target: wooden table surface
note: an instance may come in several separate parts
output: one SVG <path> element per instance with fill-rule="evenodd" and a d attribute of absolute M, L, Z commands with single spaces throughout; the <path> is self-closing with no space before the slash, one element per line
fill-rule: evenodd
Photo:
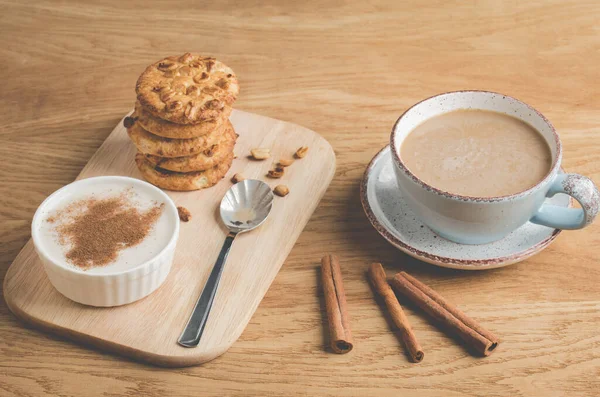
<path fill-rule="evenodd" d="M 389 246 L 367 222 L 358 198 L 359 181 L 369 160 L 387 142 L 391 126 L 402 111 L 419 100 L 438 93 L 460 89 L 487 89 L 512 95 L 536 107 L 552 121 L 563 138 L 565 168 L 600 180 L 600 88 L 598 84 L 600 57 L 599 2 L 489 1 L 469 2 L 426 1 L 414 2 L 269 1 L 172 2 L 1 1 L 0 30 L 3 77 L 0 93 L 0 273 L 2 279 L 13 259 L 30 236 L 30 221 L 37 206 L 50 193 L 73 180 L 118 121 L 133 106 L 135 80 L 146 65 L 165 55 L 194 51 L 214 55 L 232 67 L 240 78 L 242 89 L 237 108 L 300 124 L 321 133 L 336 149 L 338 165 L 334 181 L 244 333 L 227 353 L 202 367 L 167 369 L 147 366 L 36 331 L 16 319 L 0 302 L 0 396 L 167 396 L 291 396 L 388 396 L 415 395 L 424 396 L 597 396 L 600 373 L 600 222 L 583 231 L 564 232 L 549 249 L 525 262 L 502 269 L 480 272 L 450 271 L 417 262 Z M 421 364 L 411 364 L 364 277 L 368 263 L 381 260 L 390 274 L 403 268 L 422 279 L 502 338 L 502 344 L 490 358 L 473 358 L 463 347 L 435 328 L 420 311 L 406 310 L 427 356 Z M 317 273 L 320 257 L 330 250 L 341 257 L 356 349 L 346 356 L 327 352 L 327 328 Z"/>

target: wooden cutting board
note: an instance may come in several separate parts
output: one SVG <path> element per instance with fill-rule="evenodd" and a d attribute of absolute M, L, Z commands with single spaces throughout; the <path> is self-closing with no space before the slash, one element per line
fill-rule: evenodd
<path fill-rule="evenodd" d="M 73 302 L 58 293 L 49 282 L 30 240 L 14 260 L 5 277 L 4 296 L 10 310 L 18 317 L 40 328 L 126 356 L 164 366 L 186 366 L 204 363 L 224 353 L 240 336 L 325 192 L 335 172 L 335 155 L 329 143 L 317 133 L 300 126 L 246 112 L 235 110 L 230 117 L 239 138 L 234 151 L 238 156 L 224 180 L 213 188 L 194 192 L 168 192 L 176 204 L 188 208 L 193 217 L 190 222 L 182 224 L 173 267 L 165 283 L 151 295 L 135 303 L 115 308 L 95 308 Z M 211 313 L 199 346 L 191 349 L 180 347 L 176 342 L 206 281 L 227 233 L 219 219 L 218 206 L 225 192 L 231 185 L 230 178 L 235 173 L 241 173 L 248 178 L 265 180 L 272 187 L 283 183 L 291 189 L 288 197 L 275 197 L 271 215 L 259 229 L 238 236 L 229 255 Z M 120 122 L 79 175 L 78 179 L 104 175 L 121 175 L 142 178 L 133 161 L 136 150 L 128 138 L 125 129 Z M 294 162 L 280 179 L 269 179 L 264 176 L 276 160 L 284 156 L 290 158 L 299 146 L 309 147 L 307 156 Z M 265 161 L 254 161 L 246 158 L 253 147 L 271 148 L 272 158 Z"/>

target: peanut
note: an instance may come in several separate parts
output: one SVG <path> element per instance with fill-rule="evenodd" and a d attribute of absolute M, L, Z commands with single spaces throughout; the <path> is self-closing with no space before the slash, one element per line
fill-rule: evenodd
<path fill-rule="evenodd" d="M 305 157 L 307 153 L 308 149 L 309 148 L 305 146 L 301 146 L 295 153 L 295 157 L 300 159 Z"/>
<path fill-rule="evenodd" d="M 277 185 L 274 189 L 273 191 L 277 196 L 284 197 L 288 194 L 289 194 L 289 189 L 287 186 L 283 185 Z"/>
<path fill-rule="evenodd" d="M 294 161 L 293 159 L 280 159 L 278 163 L 279 166 L 286 167 L 290 166 Z"/>
<path fill-rule="evenodd" d="M 191 218 L 192 217 L 190 212 L 187 208 L 179 206 L 177 209 L 179 216 L 180 220 L 184 222 L 188 222 Z"/>
<path fill-rule="evenodd" d="M 270 157 L 270 149 L 264 148 L 256 148 L 251 150 L 251 155 L 254 159 L 259 160 L 264 160 Z"/>

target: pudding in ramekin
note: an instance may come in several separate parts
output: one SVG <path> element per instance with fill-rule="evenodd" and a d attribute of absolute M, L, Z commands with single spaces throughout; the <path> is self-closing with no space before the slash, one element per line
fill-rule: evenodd
<path fill-rule="evenodd" d="M 43 202 L 35 213 L 32 224 L 32 236 L 36 251 L 53 286 L 62 294 L 73 301 L 92 306 L 116 306 L 134 302 L 153 292 L 164 282 L 171 268 L 179 232 L 179 219 L 176 206 L 166 193 L 150 184 L 133 178 L 115 176 L 106 176 L 85 179 L 74 182 L 56 191 Z"/>

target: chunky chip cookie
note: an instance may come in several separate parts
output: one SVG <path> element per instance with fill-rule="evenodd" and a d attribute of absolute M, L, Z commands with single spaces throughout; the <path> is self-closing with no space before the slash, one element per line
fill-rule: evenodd
<path fill-rule="evenodd" d="M 173 172 L 156 167 L 146 160 L 143 154 L 137 153 L 135 160 L 138 168 L 143 176 L 147 181 L 160 188 L 169 190 L 184 191 L 198 190 L 210 187 L 219 182 L 225 175 L 229 169 L 233 160 L 233 152 L 221 163 L 215 167 L 205 171 L 200 171 L 187 173 Z"/>
<path fill-rule="evenodd" d="M 195 124 L 207 120 L 219 118 L 227 106 L 231 106 L 236 99 L 239 92 L 239 87 L 237 78 L 231 69 L 214 58 L 187 53 L 181 56 L 174 56 L 168 57 L 147 67 L 137 81 L 136 88 L 137 97 L 142 106 L 149 112 L 159 118 L 180 124 Z"/>
<path fill-rule="evenodd" d="M 222 126 L 208 134 L 196 138 L 184 139 L 176 139 L 160 137 L 149 132 L 142 127 L 139 122 L 136 121 L 127 128 L 128 135 L 139 151 L 145 154 L 169 158 L 173 157 L 190 156 L 203 152 L 219 142 L 223 137 L 223 135 L 227 129 L 233 128 L 228 120 Z"/>
<path fill-rule="evenodd" d="M 201 152 L 195 155 L 189 156 L 168 158 L 150 155 L 146 155 L 146 160 L 152 164 L 159 167 L 170 171 L 181 172 L 203 171 L 214 167 L 225 160 L 229 155 L 233 153 L 233 149 L 237 138 L 232 126 L 227 129 L 218 142 Z"/>
<path fill-rule="evenodd" d="M 197 124 L 178 124 L 158 118 L 154 116 L 144 109 L 138 101 L 136 101 L 135 110 L 131 117 L 135 121 L 139 123 L 145 130 L 153 134 L 161 137 L 177 139 L 188 139 L 203 136 L 209 134 L 215 130 L 221 129 L 228 119 L 233 109 L 229 106 L 225 106 L 221 115 L 219 118 L 207 120 Z"/>

